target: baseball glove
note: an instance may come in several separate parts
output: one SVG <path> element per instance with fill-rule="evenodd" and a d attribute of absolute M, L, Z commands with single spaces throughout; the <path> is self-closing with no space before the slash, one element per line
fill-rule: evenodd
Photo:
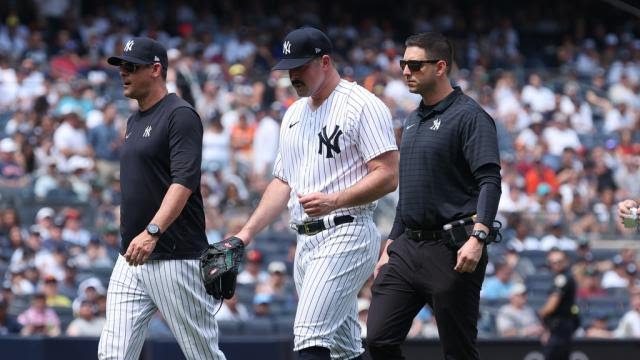
<path fill-rule="evenodd" d="M 239 264 L 243 261 L 244 253 L 244 243 L 238 238 L 234 236 L 222 241 L 211 245 L 204 251 L 200 258 L 200 263 L 201 275 L 206 291 L 216 299 L 229 299 L 234 295 Z"/>

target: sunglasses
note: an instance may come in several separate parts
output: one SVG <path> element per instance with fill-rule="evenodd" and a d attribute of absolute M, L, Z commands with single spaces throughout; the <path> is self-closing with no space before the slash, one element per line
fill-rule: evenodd
<path fill-rule="evenodd" d="M 153 66 L 153 64 L 138 64 L 127 62 L 121 62 L 119 66 L 121 70 L 123 70 L 127 73 L 135 73 L 138 69 L 146 67 Z"/>
<path fill-rule="evenodd" d="M 399 62 L 401 70 L 404 70 L 405 66 L 408 66 L 409 70 L 413 72 L 418 71 L 422 68 L 423 64 L 434 64 L 440 61 L 440 59 L 431 59 L 429 60 L 400 60 Z"/>

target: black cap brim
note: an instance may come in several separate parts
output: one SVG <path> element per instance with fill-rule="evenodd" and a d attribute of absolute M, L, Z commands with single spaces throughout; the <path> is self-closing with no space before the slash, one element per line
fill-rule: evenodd
<path fill-rule="evenodd" d="M 111 65 L 115 66 L 119 66 L 122 62 L 128 62 L 143 65 L 147 64 L 147 62 L 141 61 L 141 60 L 137 58 L 124 55 L 120 56 L 113 56 L 107 59 L 107 62 Z"/>
<path fill-rule="evenodd" d="M 283 59 L 278 62 L 272 69 L 273 70 L 288 70 L 296 68 L 304 65 L 313 60 L 313 56 L 308 58 L 287 59 Z"/>

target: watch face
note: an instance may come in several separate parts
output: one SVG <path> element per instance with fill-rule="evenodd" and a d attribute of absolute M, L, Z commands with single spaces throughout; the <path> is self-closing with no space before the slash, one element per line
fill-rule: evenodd
<path fill-rule="evenodd" d="M 487 238 L 487 233 L 479 230 L 480 231 L 474 231 L 473 235 L 477 236 L 479 239 L 483 240 Z"/>
<path fill-rule="evenodd" d="M 154 235 L 159 233 L 159 227 L 157 225 L 153 224 L 149 224 L 147 227 L 147 231 L 151 234 Z"/>

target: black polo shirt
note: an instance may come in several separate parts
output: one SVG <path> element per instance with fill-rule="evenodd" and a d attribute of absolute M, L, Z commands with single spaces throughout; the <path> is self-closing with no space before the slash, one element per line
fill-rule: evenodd
<path fill-rule="evenodd" d="M 476 210 L 480 188 L 473 175 L 474 171 L 486 164 L 500 164 L 495 122 L 474 100 L 462 93 L 459 87 L 455 87 L 453 92 L 433 106 L 427 106 L 422 103 L 408 118 L 405 124 L 400 149 L 399 200 L 394 225 L 389 238 L 396 239 L 406 228 L 428 230 L 440 230 L 445 223 L 476 213 Z"/>
<path fill-rule="evenodd" d="M 169 94 L 147 111 L 139 111 L 128 118 L 126 134 L 121 154 L 121 172 L 120 176 L 122 193 L 121 216 L 122 247 L 121 254 L 125 253 L 132 239 L 142 232 L 156 214 L 170 185 L 177 182 L 193 191 L 184 208 L 176 220 L 166 229 L 162 229 L 163 233 L 150 257 L 151 260 L 164 259 L 197 259 L 208 243 L 205 232 L 205 222 L 202 197 L 200 190 L 203 128 L 200 118 L 191 105 L 174 94 Z"/>

